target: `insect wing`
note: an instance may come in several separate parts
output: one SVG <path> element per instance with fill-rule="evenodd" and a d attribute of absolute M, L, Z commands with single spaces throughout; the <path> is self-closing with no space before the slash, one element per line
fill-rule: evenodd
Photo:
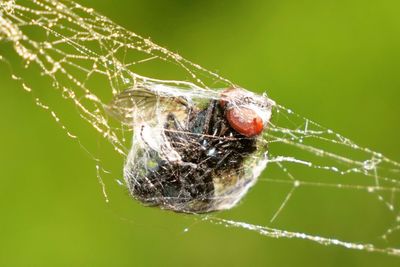
<path fill-rule="evenodd" d="M 180 113 L 185 113 L 188 105 L 186 100 L 182 97 L 162 95 L 162 96 L 153 91 L 146 88 L 136 88 L 126 90 L 117 95 L 106 108 L 108 113 L 130 127 L 133 127 L 133 124 L 151 121 L 162 115 L 171 113 L 175 114 Z"/>

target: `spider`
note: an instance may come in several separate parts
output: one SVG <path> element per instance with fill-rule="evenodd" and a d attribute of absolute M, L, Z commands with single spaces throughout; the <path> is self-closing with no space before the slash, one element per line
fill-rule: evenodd
<path fill-rule="evenodd" d="M 109 111 L 131 125 L 134 131 L 132 146 L 124 167 L 124 177 L 132 196 L 145 204 L 179 212 L 200 213 L 229 209 L 235 205 L 255 182 L 260 172 L 266 166 L 266 153 L 259 153 L 266 144 L 262 140 L 262 133 L 266 130 L 274 103 L 266 97 L 256 95 L 240 88 L 229 88 L 215 94 L 207 92 L 203 95 L 193 97 L 184 90 L 180 90 L 169 93 L 147 85 L 125 91 L 115 98 L 109 106 Z"/>

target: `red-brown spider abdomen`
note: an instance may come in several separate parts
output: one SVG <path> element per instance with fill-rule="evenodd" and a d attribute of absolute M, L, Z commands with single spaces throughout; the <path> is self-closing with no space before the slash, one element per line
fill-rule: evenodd
<path fill-rule="evenodd" d="M 247 137 L 252 137 L 260 134 L 263 130 L 263 121 L 259 115 L 253 110 L 249 108 L 243 107 L 236 107 L 229 109 L 226 113 L 226 117 L 231 127 L 239 133 Z"/>

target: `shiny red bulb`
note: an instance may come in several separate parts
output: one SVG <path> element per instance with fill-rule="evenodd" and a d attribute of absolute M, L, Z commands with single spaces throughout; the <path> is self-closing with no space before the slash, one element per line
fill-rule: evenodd
<path fill-rule="evenodd" d="M 259 135 L 263 131 L 264 125 L 262 118 L 256 113 L 253 109 L 246 107 L 240 105 L 240 101 L 243 96 L 243 91 L 237 88 L 230 88 L 222 92 L 221 96 L 220 105 L 227 109 L 226 114 L 226 118 L 233 129 L 239 133 L 247 137 L 253 137 Z M 235 103 L 233 105 L 229 105 L 230 101 Z"/>
<path fill-rule="evenodd" d="M 254 110 L 249 108 L 241 107 L 239 108 L 232 108 L 227 111 L 226 117 L 231 127 L 239 133 L 247 137 L 253 137 L 259 135 L 263 130 L 263 121 Z"/>

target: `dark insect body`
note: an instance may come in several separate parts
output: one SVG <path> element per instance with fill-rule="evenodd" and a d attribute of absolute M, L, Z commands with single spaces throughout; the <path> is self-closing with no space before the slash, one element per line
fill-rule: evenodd
<path fill-rule="evenodd" d="M 124 167 L 124 177 L 132 196 L 145 204 L 179 212 L 198 213 L 229 209 L 237 204 L 255 182 L 267 163 L 267 149 L 262 137 L 270 118 L 273 101 L 263 96 L 258 96 L 243 89 L 235 88 L 226 89 L 220 93 L 212 91 L 206 93 L 215 93 L 211 97 L 204 94 L 191 99 L 185 91 L 175 91 L 170 94 L 171 88 L 162 92 L 143 87 L 123 92 L 109 105 L 109 112 L 118 117 L 133 128 L 132 146 Z"/>
<path fill-rule="evenodd" d="M 165 135 L 175 151 L 182 157 L 182 162 L 172 162 L 164 160 L 157 162 L 157 166 L 148 172 L 147 179 L 141 179 L 132 186 L 133 194 L 143 202 L 152 205 L 157 205 L 169 207 L 176 207 L 178 211 L 186 211 L 205 212 L 210 210 L 218 199 L 214 199 L 215 185 L 215 179 L 220 180 L 218 184 L 233 185 L 240 174 L 244 159 L 257 149 L 255 138 L 248 138 L 235 131 L 225 119 L 225 111 L 218 102 L 213 99 L 208 107 L 200 111 L 190 111 L 187 128 L 181 125 L 174 115 L 170 113 L 165 124 Z"/>

